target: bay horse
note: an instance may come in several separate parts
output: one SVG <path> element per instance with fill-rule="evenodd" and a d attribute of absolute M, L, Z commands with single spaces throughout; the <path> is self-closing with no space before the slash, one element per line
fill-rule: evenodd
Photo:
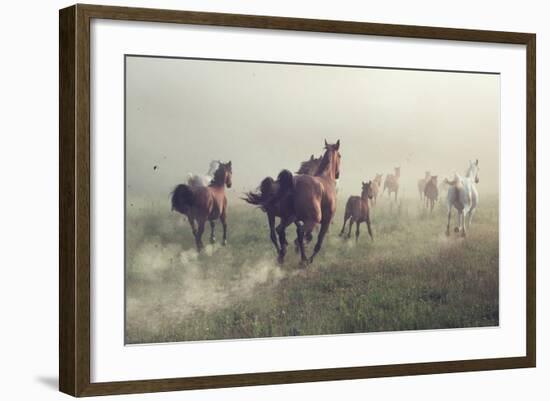
<path fill-rule="evenodd" d="M 421 202 L 423 199 L 424 201 L 424 196 L 425 188 L 427 183 L 430 179 L 431 175 L 429 171 L 425 171 L 425 175 L 424 178 L 419 179 L 417 183 L 417 186 Z"/>
<path fill-rule="evenodd" d="M 336 211 L 336 185 L 340 175 L 341 155 L 339 151 L 340 147 L 340 139 L 334 144 L 328 144 L 325 139 L 325 152 L 314 176 L 306 175 L 294 176 L 292 194 L 296 228 L 298 240 L 298 245 L 301 257 L 301 264 L 305 265 L 313 262 L 314 258 L 320 250 L 325 236 Z M 307 259 L 304 247 L 304 239 L 312 238 L 312 233 L 317 224 L 320 224 L 320 228 L 312 255 Z M 284 232 L 286 226 L 293 221 L 283 220 L 277 232 Z"/>
<path fill-rule="evenodd" d="M 433 212 L 433 210 L 435 203 L 438 199 L 439 192 L 437 180 L 438 176 L 431 176 L 429 180 L 426 183 L 424 190 L 424 195 L 426 208 L 430 208 L 430 212 Z"/>
<path fill-rule="evenodd" d="M 471 224 L 474 212 L 477 207 L 479 198 L 475 184 L 479 183 L 479 163 L 477 159 L 474 163 L 470 159 L 468 168 L 464 177 L 455 173 L 455 177 L 451 180 L 445 179 L 444 182 L 449 185 L 447 196 L 447 201 L 448 213 L 447 220 L 446 235 L 450 236 L 450 224 L 452 208 L 456 208 L 458 215 L 458 226 L 454 228 L 456 233 L 460 232 L 462 237 L 466 237 L 466 216 L 468 219 L 468 228 Z"/>
<path fill-rule="evenodd" d="M 232 184 L 232 164 L 230 160 L 228 163 L 219 163 L 211 181 L 208 186 L 200 186 L 196 187 L 183 184 L 177 185 L 171 194 L 171 201 L 172 209 L 187 216 L 195 239 L 197 250 L 200 252 L 204 247 L 202 241 L 202 237 L 205 227 L 206 221 L 210 222 L 211 229 L 210 242 L 215 243 L 215 220 L 220 219 L 223 229 L 223 240 L 222 245 L 227 245 L 227 198 L 225 192 L 225 187 L 231 188 Z"/>
<path fill-rule="evenodd" d="M 379 194 L 381 185 L 382 185 L 382 176 L 384 175 L 377 173 L 372 181 L 371 185 L 372 193 L 371 202 L 372 206 L 375 206 L 377 202 L 377 198 Z"/>
<path fill-rule="evenodd" d="M 334 215 L 336 207 L 336 181 L 339 177 L 341 156 L 339 152 L 340 140 L 335 144 L 328 144 L 325 139 L 325 151 L 314 175 L 293 175 L 288 169 L 280 172 L 277 181 L 269 177 L 263 180 L 261 186 L 261 194 L 251 194 L 258 199 L 250 199 L 251 192 L 247 196 L 251 203 L 261 206 L 263 210 L 267 212 L 270 220 L 270 215 L 274 209 L 281 221 L 275 230 L 279 240 L 279 246 L 273 238 L 274 234 L 271 230 L 271 238 L 278 251 L 278 262 L 283 264 L 288 244 L 286 237 L 286 229 L 290 224 L 295 223 L 298 238 L 297 243 L 301 256 L 301 265 L 310 264 L 321 248 L 322 243 Z M 312 233 L 315 226 L 321 224 L 316 245 L 312 256 L 308 259 L 305 254 L 304 247 L 304 240 L 311 241 L 313 237 Z M 272 226 L 270 221 L 270 231 Z"/>
<path fill-rule="evenodd" d="M 395 199 L 397 202 L 397 197 L 399 188 L 400 168 L 401 167 L 395 167 L 394 170 L 394 174 L 387 174 L 384 183 L 383 194 L 386 189 L 388 190 L 388 195 L 391 199 L 391 192 L 395 193 Z"/>
<path fill-rule="evenodd" d="M 275 224 L 276 217 L 283 219 L 289 219 L 294 215 L 293 210 L 292 199 L 289 192 L 280 191 L 280 187 L 289 188 L 293 186 L 293 175 L 287 170 L 282 170 L 275 181 L 272 177 L 266 177 L 261 183 L 258 192 L 251 191 L 246 193 L 243 200 L 252 205 L 258 206 L 267 214 L 270 236 L 270 238 L 279 256 L 281 253 L 281 246 L 278 239 Z M 315 174 L 321 161 L 322 157 L 316 158 L 312 154 L 309 159 L 301 163 L 299 168 L 296 174 L 306 174 L 311 175 Z"/>
<path fill-rule="evenodd" d="M 369 199 L 373 198 L 372 180 L 367 183 L 362 182 L 362 189 L 361 196 L 350 196 L 346 204 L 343 226 L 340 233 L 340 237 L 344 235 L 346 224 L 349 218 L 350 221 L 347 238 L 350 238 L 353 224 L 356 223 L 356 227 L 355 238 L 357 243 L 360 232 L 360 223 L 364 222 L 366 223 L 369 235 L 373 241 L 370 218 L 369 205 Z"/>

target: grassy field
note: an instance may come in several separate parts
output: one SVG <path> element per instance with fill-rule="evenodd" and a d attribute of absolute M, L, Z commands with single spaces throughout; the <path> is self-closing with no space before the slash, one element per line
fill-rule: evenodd
<path fill-rule="evenodd" d="M 338 237 L 342 222 L 344 200 L 340 198 L 336 218 L 327 236 L 322 250 L 312 265 L 305 269 L 298 268 L 299 258 L 290 247 L 286 264 L 277 266 L 275 251 L 268 237 L 266 217 L 261 211 L 236 200 L 230 202 L 228 246 L 208 245 L 203 254 L 197 255 L 189 226 L 182 216 L 169 210 L 168 199 L 152 201 L 130 199 L 126 225 L 126 343 L 144 343 L 262 337 L 494 326 L 499 324 L 499 276 L 498 198 L 483 198 L 466 239 L 445 236 L 446 211 L 440 203 L 431 215 L 425 212 L 418 200 L 406 199 L 391 208 L 387 197 L 372 211 L 374 242 L 369 239 L 364 224 L 358 243 Z M 292 225 L 287 232 L 291 243 L 295 237 L 295 229 Z M 217 238 L 221 240 L 221 227 L 218 223 Z M 209 228 L 202 239 L 208 243 Z"/>

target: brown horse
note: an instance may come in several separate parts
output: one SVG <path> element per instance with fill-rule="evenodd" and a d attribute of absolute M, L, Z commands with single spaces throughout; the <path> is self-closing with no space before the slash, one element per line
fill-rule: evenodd
<path fill-rule="evenodd" d="M 299 175 L 294 178 L 292 193 L 298 241 L 302 264 L 311 263 L 316 255 L 320 251 L 324 238 L 336 211 L 336 182 L 340 174 L 341 155 L 339 151 L 340 145 L 339 139 L 335 144 L 328 144 L 325 139 L 325 151 L 315 176 Z M 310 258 L 305 257 L 304 240 L 312 237 L 312 232 L 318 223 L 320 227 L 316 245 Z M 280 231 L 284 231 L 285 224 L 290 225 L 290 221 L 281 221 L 282 227 Z"/>
<path fill-rule="evenodd" d="M 384 175 L 377 173 L 375 177 L 372 181 L 371 186 L 372 191 L 371 204 L 373 206 L 375 206 L 377 202 L 377 198 L 379 194 L 381 185 L 382 185 L 382 176 Z"/>
<path fill-rule="evenodd" d="M 340 233 L 340 237 L 344 235 L 346 224 L 349 218 L 350 219 L 349 230 L 346 238 L 350 238 L 353 224 L 356 223 L 356 229 L 355 238 L 357 243 L 360 231 L 360 223 L 365 222 L 368 230 L 369 236 L 373 239 L 371 227 L 369 207 L 369 199 L 373 198 L 372 180 L 367 183 L 362 182 L 362 189 L 361 196 L 350 196 L 346 204 L 344 219 L 344 222 Z"/>
<path fill-rule="evenodd" d="M 325 140 L 325 152 L 313 176 L 307 175 L 301 175 L 293 176 L 289 170 L 282 170 L 276 181 L 269 177 L 262 181 L 260 194 L 247 194 L 247 201 L 252 204 L 259 205 L 267 212 L 270 222 L 271 238 L 278 251 L 278 262 L 283 264 L 288 244 L 286 237 L 286 229 L 292 222 L 296 224 L 298 237 L 297 244 L 300 251 L 303 265 L 308 262 L 304 250 L 304 239 L 309 241 L 313 238 L 312 231 L 319 222 L 321 226 L 313 254 L 309 259 L 310 263 L 319 251 L 335 211 L 336 203 L 336 181 L 339 177 L 340 155 L 339 151 L 340 141 L 335 144 L 328 144 Z M 279 246 L 277 243 L 272 230 L 272 220 L 276 212 L 281 222 L 276 228 L 276 232 L 279 238 Z"/>
<path fill-rule="evenodd" d="M 215 220 L 220 219 L 223 229 L 223 245 L 227 244 L 227 224 L 226 220 L 227 212 L 227 200 L 225 192 L 225 186 L 231 189 L 232 183 L 232 164 L 230 160 L 228 163 L 220 163 L 209 185 L 205 187 L 193 187 L 183 184 L 179 184 L 174 190 L 171 195 L 172 210 L 175 210 L 187 216 L 194 236 L 197 248 L 199 252 L 204 248 L 202 241 L 202 237 L 204 230 L 206 221 L 210 222 L 211 229 L 210 242 L 215 243 Z M 194 226 L 197 221 L 198 229 Z"/>
<path fill-rule="evenodd" d="M 280 187 L 288 188 L 293 186 L 293 175 L 287 170 L 282 170 L 275 181 L 272 177 L 267 177 L 261 182 L 258 193 L 251 191 L 246 193 L 243 199 L 248 203 L 260 207 L 267 215 L 270 234 L 270 238 L 278 254 L 281 254 L 281 247 L 278 240 L 275 225 L 275 219 L 278 217 L 282 219 L 289 219 L 294 215 L 293 210 L 292 199 L 289 192 L 284 193 L 280 191 Z M 309 159 L 301 163 L 299 168 L 296 174 L 305 174 L 312 175 L 316 173 L 322 157 L 316 158 L 312 155 Z"/>
<path fill-rule="evenodd" d="M 394 192 L 395 194 L 395 199 L 397 202 L 397 197 L 399 188 L 400 168 L 401 167 L 395 167 L 394 170 L 394 174 L 387 174 L 384 183 L 383 194 L 386 189 L 388 190 L 388 195 L 391 199 L 391 193 Z"/>
<path fill-rule="evenodd" d="M 431 175 L 429 171 L 425 171 L 425 177 L 421 179 L 418 180 L 417 187 L 419 192 L 420 200 L 422 201 L 424 198 L 424 191 L 427 183 L 430 179 Z"/>
<path fill-rule="evenodd" d="M 438 199 L 439 190 L 438 189 L 437 176 L 431 176 L 427 182 L 425 186 L 424 193 L 424 197 L 426 201 L 426 208 L 430 208 L 430 212 L 433 212 L 433 210 L 435 203 Z"/>

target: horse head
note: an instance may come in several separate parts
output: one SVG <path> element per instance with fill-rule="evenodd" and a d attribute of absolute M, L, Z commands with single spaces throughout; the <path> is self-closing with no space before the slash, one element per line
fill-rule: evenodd
<path fill-rule="evenodd" d="M 362 190 L 361 197 L 364 199 L 369 198 L 367 199 L 372 199 L 374 195 L 372 185 L 372 181 L 367 181 L 369 182 L 362 182 Z"/>
<path fill-rule="evenodd" d="M 226 163 L 219 162 L 217 169 L 214 173 L 214 177 L 211 183 L 218 185 L 224 185 L 228 187 L 226 188 L 231 188 L 232 184 L 232 162 L 230 161 Z"/>
<path fill-rule="evenodd" d="M 319 167 L 320 171 L 322 166 L 323 169 L 330 167 L 334 175 L 334 179 L 339 179 L 340 171 L 341 155 L 339 151 L 340 143 L 339 139 L 335 144 L 330 144 L 325 140 L 325 153 Z"/>
<path fill-rule="evenodd" d="M 470 165 L 468 170 L 466 174 L 466 177 L 473 177 L 476 184 L 479 183 L 479 162 L 477 158 L 474 162 L 470 160 Z"/>

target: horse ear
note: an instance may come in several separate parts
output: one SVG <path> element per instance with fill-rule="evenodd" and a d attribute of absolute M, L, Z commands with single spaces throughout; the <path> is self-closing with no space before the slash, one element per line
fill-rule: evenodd
<path fill-rule="evenodd" d="M 475 161 L 476 167 L 478 164 L 478 159 L 476 159 L 476 163 Z"/>
<path fill-rule="evenodd" d="M 314 156 L 313 153 L 310 157 L 310 161 L 313 161 L 314 160 Z"/>
<path fill-rule="evenodd" d="M 325 148 L 329 146 L 328 145 L 326 138 L 324 141 Z"/>
<path fill-rule="evenodd" d="M 340 144 L 340 140 L 338 139 L 336 143 L 336 150 L 339 150 Z"/>
<path fill-rule="evenodd" d="M 230 160 L 227 164 L 228 167 L 231 167 L 232 166 L 232 162 Z"/>

